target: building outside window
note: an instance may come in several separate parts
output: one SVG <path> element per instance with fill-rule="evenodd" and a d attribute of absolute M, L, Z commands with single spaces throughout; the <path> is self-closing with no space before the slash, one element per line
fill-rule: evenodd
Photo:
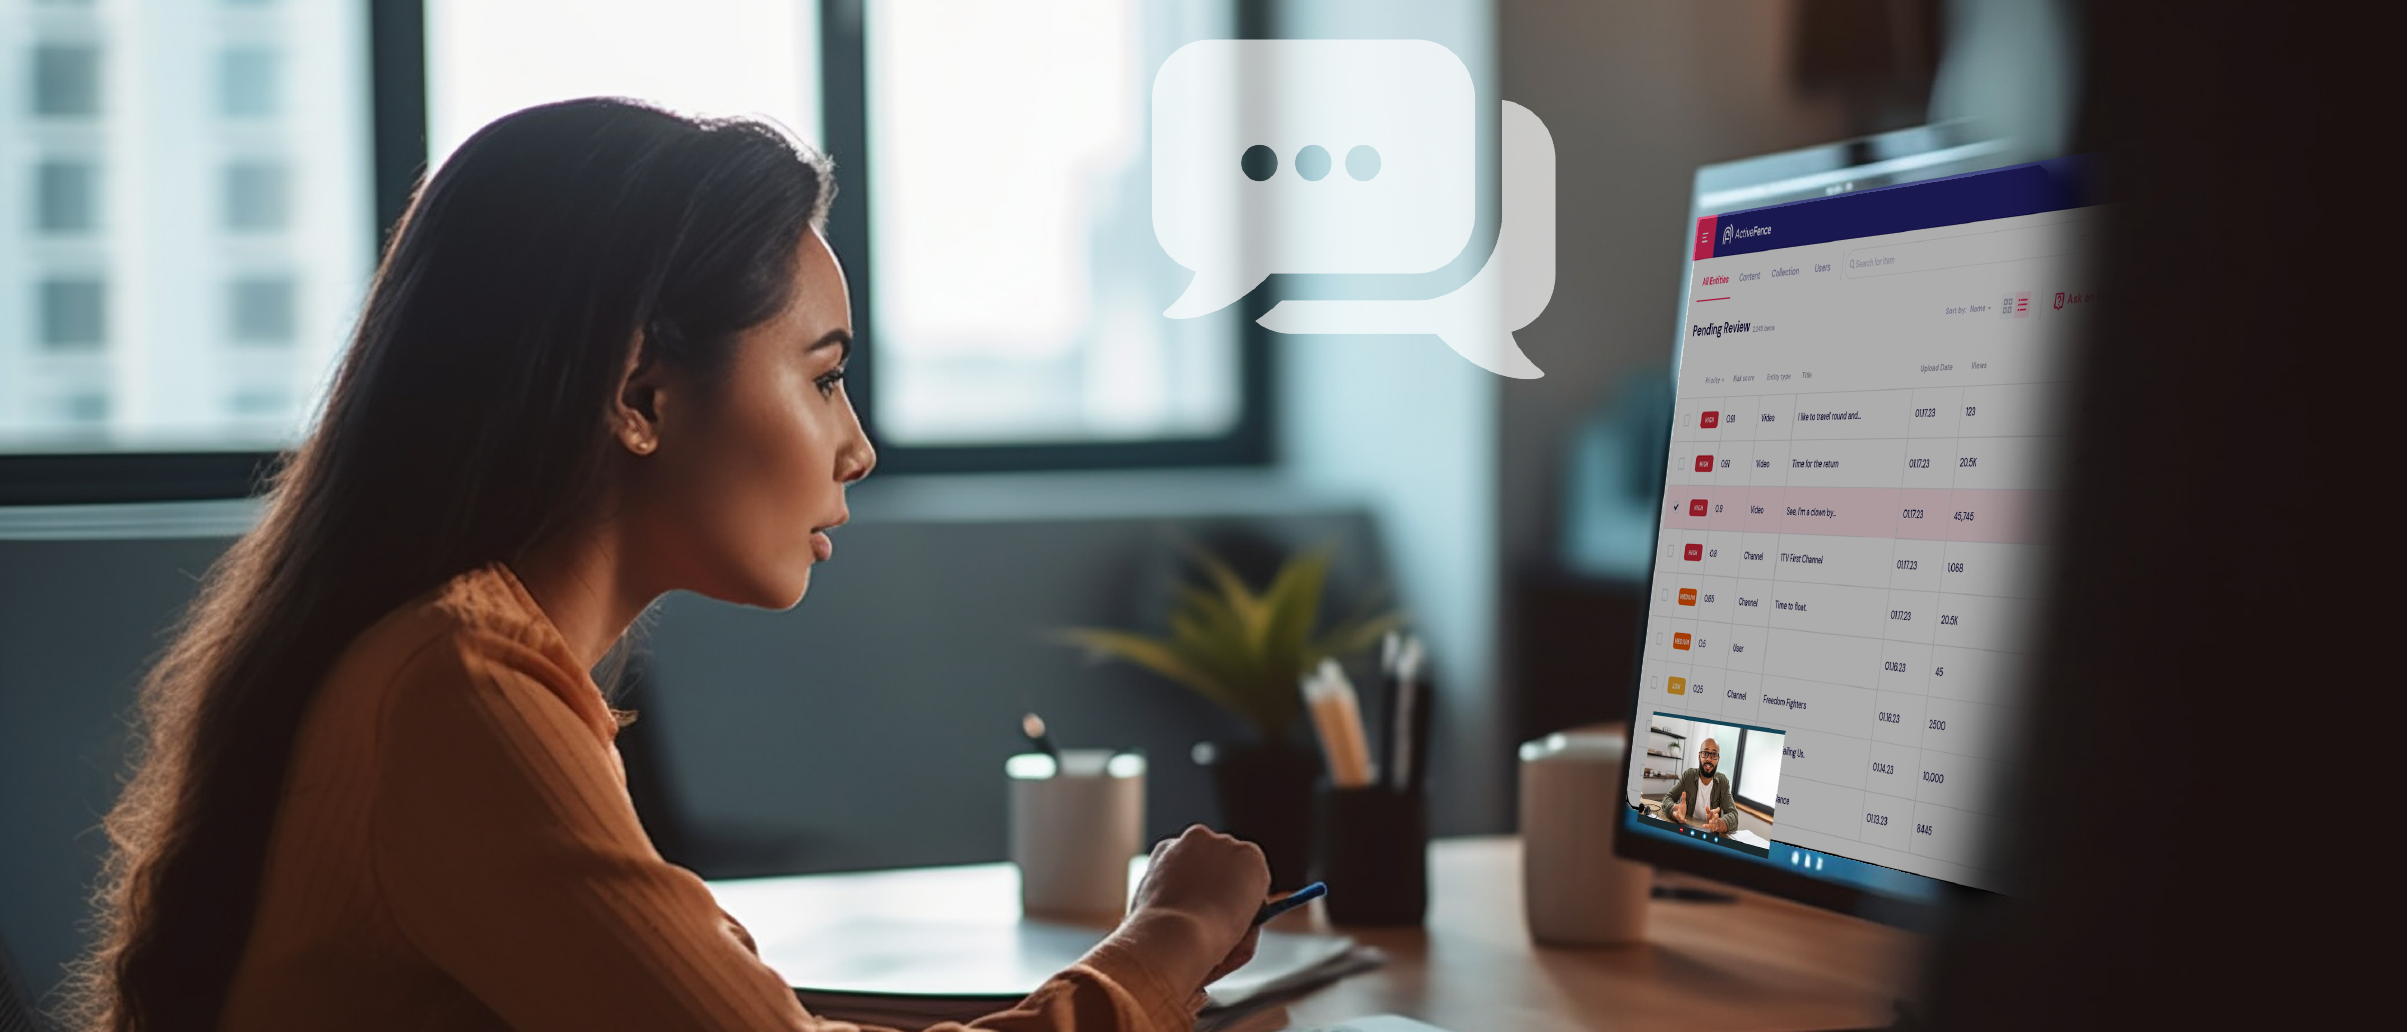
<path fill-rule="evenodd" d="M 65 393 L 60 396 L 53 418 L 69 427 L 81 427 L 105 422 L 109 417 L 111 408 L 109 396 L 103 391 L 94 388 Z"/>
<path fill-rule="evenodd" d="M 288 393 L 280 389 L 255 387 L 236 391 L 231 397 L 229 405 L 231 411 L 236 418 L 274 418 L 279 416 L 291 405 Z"/>
<path fill-rule="evenodd" d="M 220 57 L 220 110 L 224 116 L 236 118 L 268 117 L 278 113 L 278 57 L 272 50 L 254 45 L 227 49 Z"/>
<path fill-rule="evenodd" d="M 97 276 L 48 279 L 39 285 L 38 303 L 40 343 L 52 351 L 99 350 L 107 340 L 106 286 Z"/>
<path fill-rule="evenodd" d="M 43 43 L 35 46 L 32 57 L 32 110 L 35 115 L 54 118 L 92 117 L 101 113 L 100 51 L 96 45 L 69 43 Z"/>
<path fill-rule="evenodd" d="M 35 170 L 35 226 L 40 232 L 52 234 L 86 232 L 97 228 L 99 220 L 99 171 L 95 165 L 86 161 L 52 159 L 40 163 Z"/>
<path fill-rule="evenodd" d="M 281 163 L 270 161 L 246 160 L 227 165 L 224 178 L 224 221 L 227 229 L 246 232 L 271 231 L 285 228 L 288 216 L 286 169 Z"/>
<path fill-rule="evenodd" d="M 0 235 L 0 454 L 277 450 L 297 442 L 350 328 L 373 267 L 376 249 L 368 4 L 346 0 L 0 1 Z"/>
<path fill-rule="evenodd" d="M 294 304 L 296 287 L 290 279 L 281 277 L 247 277 L 233 282 L 230 291 L 230 314 L 229 337 L 234 343 L 248 345 L 282 345 L 292 343 L 295 332 Z"/>

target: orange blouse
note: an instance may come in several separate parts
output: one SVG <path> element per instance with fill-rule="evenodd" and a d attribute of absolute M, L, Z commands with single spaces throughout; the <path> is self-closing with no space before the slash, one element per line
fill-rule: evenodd
<path fill-rule="evenodd" d="M 496 564 L 464 574 L 382 619 L 353 642 L 332 670 L 301 725 L 268 856 L 257 919 L 231 988 L 221 1028 L 391 1030 L 789 1029 L 840 1032 L 857 1027 L 810 1016 L 694 874 L 664 861 L 643 832 L 626 791 L 611 712 L 554 627 L 506 565 Z M 1003 1030 L 1191 1029 L 1190 993 L 1168 985 L 1135 955 L 1108 942 L 1016 1006 L 966 1027 Z"/>

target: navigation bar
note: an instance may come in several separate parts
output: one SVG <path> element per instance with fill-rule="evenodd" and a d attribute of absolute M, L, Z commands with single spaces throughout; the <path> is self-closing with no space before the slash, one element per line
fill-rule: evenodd
<path fill-rule="evenodd" d="M 1698 260 L 2085 207 L 2102 202 L 2096 184 L 2100 162 L 2095 155 L 2080 155 L 1932 180 L 1699 218 L 1693 256 Z"/>

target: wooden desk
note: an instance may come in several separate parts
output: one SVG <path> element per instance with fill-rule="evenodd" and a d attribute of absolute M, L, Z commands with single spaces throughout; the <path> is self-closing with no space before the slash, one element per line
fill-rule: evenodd
<path fill-rule="evenodd" d="M 1655 1029 L 1838 1029 L 1887 1027 L 1894 1019 L 1894 1001 L 1911 979 L 1922 941 L 1916 935 L 1744 892 L 1735 904 L 1652 901 L 1647 943 L 1622 947 L 1567 949 L 1533 947 L 1525 931 L 1517 837 L 1438 840 L 1430 856 L 1432 899 L 1426 929 L 1339 929 L 1390 954 L 1389 966 L 1335 984 L 1289 1006 L 1289 1021 L 1306 1026 L 1372 1013 L 1399 1013 L 1458 1032 Z"/>
<path fill-rule="evenodd" d="M 1517 837 L 1441 840 L 1431 847 L 1432 902 L 1426 929 L 1335 928 L 1389 954 L 1388 966 L 1351 977 L 1239 1026 L 1245 1032 L 1321 1024 L 1376 1013 L 1405 1014 L 1456 1032 L 1878 1028 L 1891 1024 L 1894 1001 L 1910 977 L 1921 941 L 1906 933 L 1746 893 L 1735 904 L 1653 901 L 1647 942 L 1620 948 L 1541 949 L 1531 946 L 1524 928 Z M 782 939 L 933 916 L 977 924 L 1017 919 L 1016 873 L 1005 863 L 717 883 L 723 905 L 745 922 L 768 956 Z M 1296 931 L 1330 930 L 1318 904 L 1281 919 L 1277 926 Z"/>

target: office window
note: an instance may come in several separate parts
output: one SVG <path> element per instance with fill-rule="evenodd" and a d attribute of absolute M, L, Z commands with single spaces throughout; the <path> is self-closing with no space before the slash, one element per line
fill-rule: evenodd
<path fill-rule="evenodd" d="M 32 107 L 34 115 L 46 117 L 90 117 L 100 113 L 100 55 L 98 47 L 86 44 L 45 43 L 34 47 L 32 66 Z"/>
<path fill-rule="evenodd" d="M 13 40 L 0 97 L 0 188 L 0 280 L 0 480 L 12 498 L 125 497 L 139 485 L 105 485 L 99 470 L 132 469 L 110 453 L 267 452 L 293 444 L 344 343 L 372 271 L 377 248 L 370 12 L 393 4 L 214 0 L 115 0 L 71 5 L 0 1 L 0 39 Z M 91 455 L 90 468 L 40 491 L 23 487 L 56 462 L 11 464 L 22 453 Z"/>
<path fill-rule="evenodd" d="M 426 68 L 429 165 L 435 168 L 469 134 L 497 117 L 536 104 L 588 96 L 624 96 L 642 99 L 690 114 L 763 116 L 820 146 L 818 4 L 804 0 L 681 0 L 677 3 L 593 3 L 589 0 L 426 0 Z"/>
<path fill-rule="evenodd" d="M 282 163 L 262 161 L 242 161 L 227 165 L 224 175 L 224 221 L 228 229 L 239 231 L 270 231 L 284 228 L 288 217 L 287 192 L 289 179 Z"/>
<path fill-rule="evenodd" d="M 254 387 L 237 391 L 229 400 L 229 413 L 239 419 L 278 418 L 290 408 L 291 402 L 289 393 L 279 388 L 267 387 Z"/>
<path fill-rule="evenodd" d="M 1152 231 L 1146 127 L 1153 69 L 1192 34 L 1227 35 L 1225 26 L 1192 24 L 1204 7 L 1115 0 L 1087 0 L 1035 6 L 930 0 L 869 4 L 865 38 L 871 260 L 874 417 L 883 440 L 905 446 L 1123 442 L 1226 434 L 1240 417 L 1240 325 L 1235 309 L 1191 321 L 1161 317 L 1192 275 L 1163 255 Z"/>
<path fill-rule="evenodd" d="M 35 169 L 35 204 L 34 221 L 38 230 L 45 233 L 69 233 L 89 231 L 97 228 L 99 196 L 97 167 L 90 162 L 69 160 L 42 161 Z"/>
<path fill-rule="evenodd" d="M 282 345 L 292 343 L 295 333 L 295 286 L 288 277 L 249 277 L 234 281 L 230 288 L 230 316 L 229 337 L 238 344 L 257 345 Z"/>
<path fill-rule="evenodd" d="M 279 60 L 277 54 L 265 47 L 233 47 L 221 53 L 219 68 L 220 114 L 236 118 L 255 118 L 276 115 L 279 104 Z"/>
<path fill-rule="evenodd" d="M 1734 791 L 1738 796 L 1768 811 L 1776 804 L 1778 782 L 1785 736 L 1742 730 Z"/>
<path fill-rule="evenodd" d="M 98 277 L 59 277 L 43 281 L 38 285 L 39 339 L 46 348 L 55 351 L 97 350 L 107 341 L 106 285 Z"/>
<path fill-rule="evenodd" d="M 56 400 L 55 409 L 58 420 L 63 423 L 77 426 L 104 423 L 108 420 L 111 410 L 110 398 L 105 391 L 98 389 L 88 389 L 67 393 Z"/>

